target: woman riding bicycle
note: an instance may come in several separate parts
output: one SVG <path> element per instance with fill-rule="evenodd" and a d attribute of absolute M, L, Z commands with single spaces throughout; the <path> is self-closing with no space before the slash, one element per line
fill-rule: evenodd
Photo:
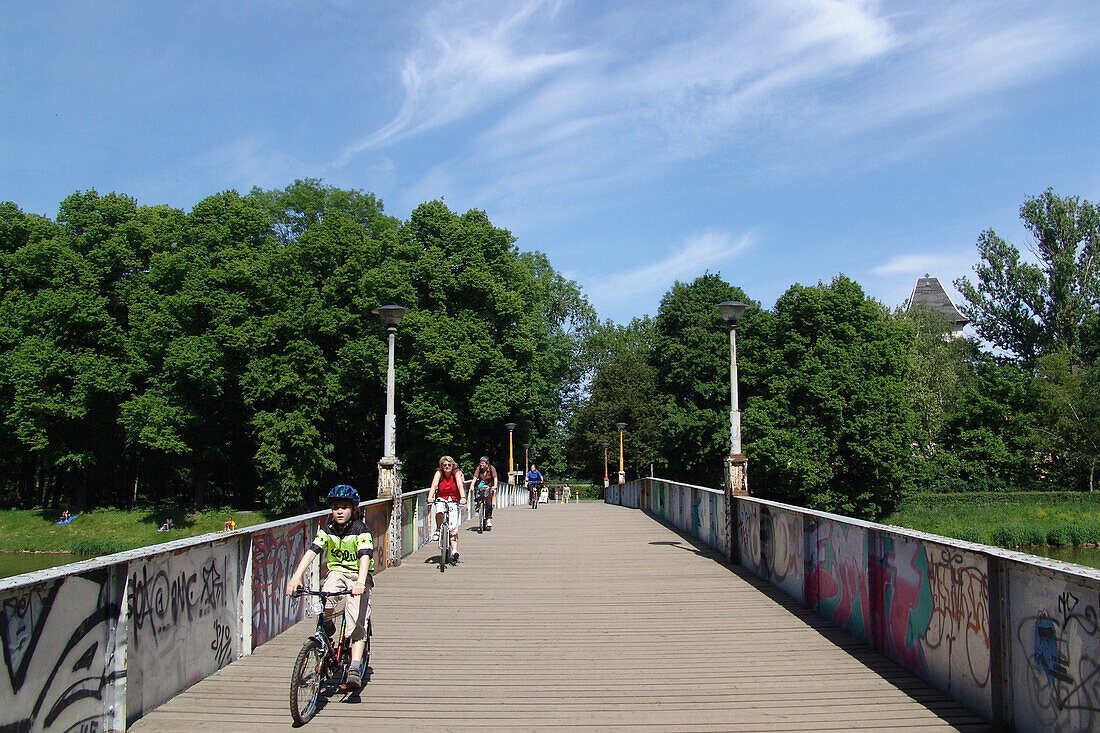
<path fill-rule="evenodd" d="M 435 524 L 436 528 L 432 541 L 439 541 L 439 529 L 445 512 L 447 513 L 450 533 L 451 554 L 453 561 L 457 562 L 459 557 L 457 548 L 459 519 L 458 504 L 466 504 L 466 498 L 463 474 L 457 467 L 453 458 L 449 456 L 443 456 L 439 462 L 439 468 L 434 474 L 427 498 L 429 505 L 434 504 Z"/>
<path fill-rule="evenodd" d="M 492 523 L 493 507 L 495 503 L 495 496 L 498 485 L 497 471 L 491 464 L 488 456 L 481 456 L 478 467 L 474 470 L 472 480 L 472 487 L 475 491 L 476 500 L 486 502 L 486 529 L 492 530 Z"/>
<path fill-rule="evenodd" d="M 538 470 L 535 464 L 531 463 L 528 471 L 526 475 L 526 482 L 532 497 L 532 505 L 537 507 L 538 493 L 543 483 L 544 478 L 542 473 Z"/>

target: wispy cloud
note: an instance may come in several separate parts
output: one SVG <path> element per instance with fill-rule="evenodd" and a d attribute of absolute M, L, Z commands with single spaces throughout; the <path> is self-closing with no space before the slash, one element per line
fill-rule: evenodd
<path fill-rule="evenodd" d="M 200 156 L 197 162 L 200 167 L 211 169 L 221 185 L 248 191 L 252 186 L 269 187 L 283 186 L 292 179 L 310 175 L 307 165 L 295 157 L 274 146 L 269 138 L 258 134 L 250 133 Z"/>
<path fill-rule="evenodd" d="M 954 273 L 967 268 L 972 260 L 972 255 L 929 253 L 911 253 L 893 256 L 888 262 L 871 269 L 871 273 L 877 276 L 887 278 L 904 277 L 923 277 L 926 273 L 936 277 L 943 272 Z"/>
<path fill-rule="evenodd" d="M 677 280 L 693 279 L 709 269 L 716 269 L 721 265 L 732 262 L 733 258 L 753 245 L 755 239 L 750 233 L 735 237 L 727 232 L 708 230 L 688 237 L 678 249 L 660 260 L 608 277 L 602 277 L 594 283 L 588 284 L 581 278 L 581 284 L 585 286 L 591 300 L 598 305 L 610 305 L 628 299 L 657 295 L 664 292 Z"/>
<path fill-rule="evenodd" d="M 382 147 L 483 111 L 486 107 L 521 91 L 555 71 L 578 62 L 583 54 L 576 50 L 536 50 L 527 44 L 534 19 L 540 14 L 552 15 L 558 5 L 540 0 L 530 0 L 517 7 L 506 7 L 496 24 L 480 22 L 486 11 L 478 4 L 456 3 L 445 5 L 427 15 L 422 25 L 422 42 L 406 57 L 401 73 L 405 96 L 401 109 L 390 122 L 342 150 L 334 165 L 341 168 L 362 151 Z"/>
<path fill-rule="evenodd" d="M 764 0 L 719 7 L 707 2 L 681 2 L 673 14 L 665 3 L 639 3 L 623 9 L 577 3 L 531 0 L 477 6 L 452 2 L 424 16 L 419 44 L 407 54 L 402 71 L 404 99 L 399 112 L 385 125 L 343 149 L 335 165 L 343 166 L 364 151 L 381 149 L 445 126 L 465 123 L 471 131 L 453 157 L 434 161 L 431 178 L 452 180 L 488 208 L 531 207 L 545 192 L 574 188 L 582 196 L 592 180 L 652 177 L 681 160 L 715 156 L 760 160 L 783 169 L 783 159 L 797 160 L 791 171 L 811 167 L 816 156 L 850 163 L 851 156 L 826 152 L 850 145 L 869 163 L 936 139 L 925 130 L 905 130 L 901 140 L 883 137 L 880 150 L 868 150 L 866 133 L 935 117 L 935 129 L 954 129 L 960 119 L 978 125 L 984 97 L 1059 71 L 1069 59 L 1096 49 L 1098 11 L 1039 3 L 1015 4 L 1007 11 L 1001 2 L 933 3 L 899 11 L 896 4 L 874 0 Z"/>

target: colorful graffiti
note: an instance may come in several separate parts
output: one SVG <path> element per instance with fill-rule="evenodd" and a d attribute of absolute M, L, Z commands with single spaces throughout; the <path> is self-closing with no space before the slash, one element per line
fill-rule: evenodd
<path fill-rule="evenodd" d="M 124 574 L 106 568 L 7 593 L 0 600 L 3 615 L 0 628 L 5 675 L 0 685 L 0 729 L 15 731 L 45 730 L 70 731 L 97 731 L 122 729 L 124 722 L 115 719 L 116 683 L 126 677 L 120 664 L 116 664 L 114 649 Z"/>
<path fill-rule="evenodd" d="M 759 505 L 752 502 L 737 501 L 738 515 L 737 519 L 739 551 L 742 565 L 754 573 L 758 573 L 761 563 L 760 512 Z"/>
<path fill-rule="evenodd" d="M 775 508 L 771 508 L 763 513 L 767 542 L 764 548 L 764 570 L 769 581 L 800 602 L 804 602 L 805 596 L 803 519 L 801 514 Z"/>
<path fill-rule="evenodd" d="M 882 606 L 874 627 L 874 645 L 887 655 L 930 681 L 934 681 L 972 709 L 992 717 L 992 701 L 989 685 L 991 667 L 987 562 L 982 556 L 953 547 L 882 533 L 875 571 L 868 580 Z"/>
<path fill-rule="evenodd" d="M 869 642 L 867 622 L 870 617 L 867 576 L 867 532 L 861 527 L 813 517 L 806 527 L 806 551 L 807 573 L 805 593 L 805 604 L 854 636 Z"/>
<path fill-rule="evenodd" d="M 176 553 L 159 555 L 131 565 L 127 594 L 129 626 L 128 651 L 127 717 L 130 722 L 240 656 L 239 609 L 240 582 L 238 542 L 232 541 L 196 547 Z"/>
<path fill-rule="evenodd" d="M 392 503 L 388 501 L 368 504 L 362 508 L 362 516 L 368 530 L 372 533 L 375 552 L 374 558 L 376 572 L 380 572 L 389 566 L 389 533 L 390 517 L 392 509 Z"/>
<path fill-rule="evenodd" d="M 286 584 L 292 575 L 312 538 L 311 533 L 312 522 L 305 521 L 254 533 L 252 539 L 252 647 L 257 648 L 299 621 L 304 617 L 305 605 L 285 595 Z M 310 586 L 311 569 L 307 569 L 305 586 Z"/>

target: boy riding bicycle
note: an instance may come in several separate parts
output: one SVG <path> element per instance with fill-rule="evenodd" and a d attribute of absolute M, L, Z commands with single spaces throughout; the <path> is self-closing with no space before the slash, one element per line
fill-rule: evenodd
<path fill-rule="evenodd" d="M 354 691 L 362 686 L 360 668 L 366 645 L 367 621 L 370 615 L 370 589 L 373 585 L 374 559 L 373 538 L 363 521 L 354 518 L 360 499 L 358 492 L 349 485 L 337 485 L 327 495 L 332 509 L 332 518 L 326 525 L 319 527 L 317 535 L 310 547 L 306 550 L 294 574 L 287 583 L 286 594 L 290 597 L 301 585 L 305 571 L 317 556 L 325 551 L 328 572 L 321 590 L 328 592 L 351 592 L 344 604 L 344 615 L 351 644 L 351 665 L 345 687 Z M 326 602 L 326 615 L 331 619 L 335 612 L 335 601 Z"/>

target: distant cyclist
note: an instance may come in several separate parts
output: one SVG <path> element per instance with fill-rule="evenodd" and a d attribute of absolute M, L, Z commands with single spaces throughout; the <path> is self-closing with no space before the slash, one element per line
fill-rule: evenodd
<path fill-rule="evenodd" d="M 533 505 L 537 508 L 538 494 L 544 480 L 543 474 L 539 471 L 534 463 L 531 463 L 528 471 L 526 475 L 526 482 L 528 487 L 531 492 Z"/>
<path fill-rule="evenodd" d="M 442 456 L 439 462 L 439 468 L 434 474 L 427 498 L 429 505 L 434 503 L 435 525 L 436 529 L 433 535 L 433 541 L 439 541 L 439 527 L 442 523 L 444 512 L 447 512 L 450 532 L 451 555 L 454 561 L 458 561 L 458 538 L 459 516 L 458 504 L 466 504 L 466 498 L 463 473 L 457 467 L 453 458 L 449 456 Z M 455 502 L 448 506 L 447 501 Z"/>
<path fill-rule="evenodd" d="M 491 530 L 493 510 L 498 483 L 497 471 L 491 464 L 488 456 L 482 456 L 479 461 L 478 467 L 474 470 L 471 485 L 475 493 L 476 500 L 486 502 L 486 529 Z"/>

